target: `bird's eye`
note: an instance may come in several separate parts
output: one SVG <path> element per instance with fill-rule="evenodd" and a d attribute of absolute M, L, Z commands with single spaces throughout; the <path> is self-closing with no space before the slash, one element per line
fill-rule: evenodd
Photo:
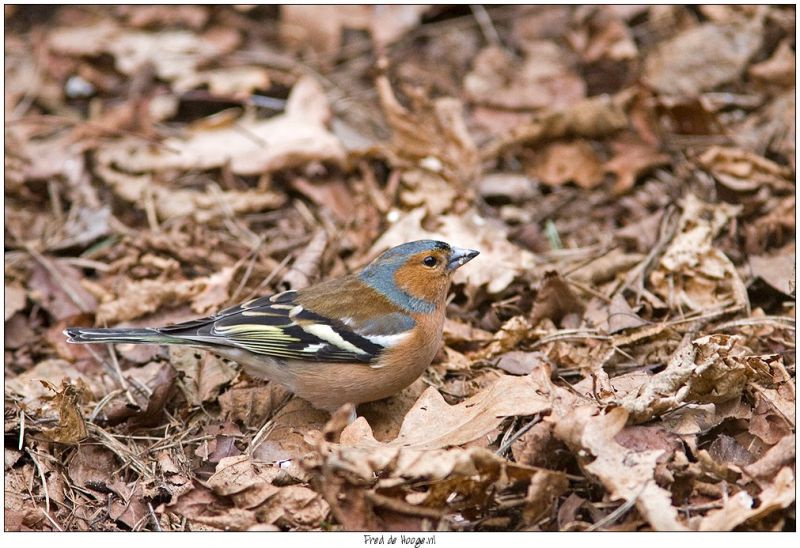
<path fill-rule="evenodd" d="M 432 267 L 436 266 L 438 262 L 436 258 L 433 256 L 428 256 L 424 258 L 423 263 L 424 265 L 428 267 Z"/>

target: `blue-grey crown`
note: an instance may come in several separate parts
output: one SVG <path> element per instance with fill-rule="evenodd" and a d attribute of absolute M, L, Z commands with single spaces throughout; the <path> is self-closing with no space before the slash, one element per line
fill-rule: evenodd
<path fill-rule="evenodd" d="M 412 296 L 396 286 L 394 275 L 398 268 L 404 264 L 407 258 L 421 252 L 439 249 L 447 251 L 451 251 L 451 246 L 444 242 L 435 240 L 419 240 L 401 244 L 386 251 L 361 271 L 360 277 L 362 281 L 383 295 L 393 303 L 409 312 L 430 313 L 435 309 L 435 303 Z"/>

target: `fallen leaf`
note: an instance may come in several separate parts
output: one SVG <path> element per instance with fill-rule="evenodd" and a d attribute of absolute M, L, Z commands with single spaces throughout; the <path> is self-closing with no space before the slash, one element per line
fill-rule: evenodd
<path fill-rule="evenodd" d="M 318 528 L 326 518 L 330 511 L 329 505 L 320 494 L 307 487 L 299 485 L 291 485 L 281 488 L 272 496 L 267 499 L 257 510 L 257 515 L 267 523 L 276 523 L 289 524 L 296 526 Z"/>
<path fill-rule="evenodd" d="M 410 171 L 421 169 L 438 176 L 464 193 L 470 188 L 467 184 L 479 175 L 481 168 L 477 148 L 465 122 L 462 102 L 449 96 L 431 100 L 418 91 L 414 94 L 411 108 L 404 107 L 397 99 L 388 78 L 382 74 L 376 81 L 380 103 L 387 122 L 392 132 L 390 144 L 383 148 L 392 163 Z"/>
<path fill-rule="evenodd" d="M 190 216 L 201 224 L 231 214 L 249 213 L 278 208 L 286 202 L 286 196 L 277 192 L 251 190 L 235 191 L 220 191 L 211 186 L 205 191 L 182 189 L 174 190 L 155 181 L 151 174 L 133 175 L 115 169 L 109 166 L 97 165 L 95 170 L 112 188 L 119 197 L 141 209 L 145 209 L 147 203 L 151 203 L 159 219 L 166 220 Z"/>
<path fill-rule="evenodd" d="M 599 478 L 614 500 L 634 501 L 639 512 L 655 530 L 686 530 L 685 526 L 679 521 L 677 509 L 672 506 L 670 492 L 659 487 L 654 478 L 657 462 L 663 453 L 664 449 L 648 449 L 636 451 L 625 448 L 614 440 L 624 427 L 628 417 L 628 412 L 621 408 L 615 408 L 604 414 L 587 405 L 575 407 L 568 407 L 545 419 L 553 423 L 556 435 L 576 451 L 585 451 L 584 461 L 593 456 L 594 460 L 583 465 L 586 470 Z"/>
<path fill-rule="evenodd" d="M 6 389 L 23 397 L 25 402 L 30 405 L 36 401 L 40 401 L 53 394 L 46 386 L 60 386 L 65 383 L 86 379 L 73 365 L 66 361 L 57 359 L 39 361 L 33 368 L 13 377 L 6 379 Z"/>
<path fill-rule="evenodd" d="M 697 311 L 706 311 L 732 304 L 744 308 L 749 308 L 749 300 L 746 289 L 730 259 L 713 245 L 713 240 L 722 228 L 739 213 L 741 208 L 724 203 L 710 204 L 701 201 L 690 193 L 685 199 L 676 234 L 649 278 L 653 293 L 662 298 L 674 309 Z"/>
<path fill-rule="evenodd" d="M 246 100 L 257 90 L 265 90 L 270 88 L 270 82 L 269 73 L 265 68 L 256 66 L 237 66 L 197 72 L 183 78 L 175 83 L 173 90 L 177 92 L 182 92 L 201 87 L 206 84 L 212 95 L 235 99 Z"/>
<path fill-rule="evenodd" d="M 576 29 L 572 30 L 567 36 L 573 46 L 581 55 L 585 62 L 592 63 L 604 59 L 615 61 L 623 61 L 637 57 L 638 51 L 630 29 L 625 23 L 622 16 L 616 13 L 613 6 L 596 6 L 589 13 L 588 17 L 582 18 Z"/>
<path fill-rule="evenodd" d="M 618 293 L 613 297 L 611 302 L 608 307 L 607 326 L 607 333 L 612 334 L 617 333 L 624 330 L 643 326 L 648 323 L 634 312 L 622 294 Z"/>
<path fill-rule="evenodd" d="M 183 137 L 169 137 L 157 147 L 137 139 L 123 139 L 106 144 L 97 150 L 96 160 L 104 166 L 114 166 L 115 170 L 136 173 L 176 169 L 191 170 L 219 168 L 226 164 L 235 174 L 254 175 L 301 165 L 308 161 L 320 161 L 341 164 L 344 160 L 344 151 L 338 139 L 324 127 L 329 122 L 331 115 L 323 89 L 313 77 L 307 76 L 297 81 L 288 99 L 285 113 L 265 120 L 246 117 L 226 127 L 199 128 Z M 257 199 L 258 193 L 249 193 L 250 199 Z"/>
<path fill-rule="evenodd" d="M 68 318 L 86 312 L 94 312 L 96 306 L 96 301 L 92 294 L 82 287 L 81 283 L 82 275 L 78 269 L 68 264 L 62 260 L 43 256 L 37 254 L 29 284 L 30 292 L 29 297 L 45 309 L 57 320 Z"/>
<path fill-rule="evenodd" d="M 506 50 L 497 46 L 490 46 L 484 49 L 475 57 L 473 67 L 464 80 L 464 88 L 470 100 L 479 104 L 511 110 L 547 108 L 563 108 L 573 105 L 585 97 L 586 93 L 585 84 L 567 60 L 566 52 L 552 41 L 534 41 L 525 43 L 525 58 L 519 62 Z"/>
<path fill-rule="evenodd" d="M 792 434 L 795 429 L 795 398 L 793 385 L 774 389 L 766 388 L 754 383 L 750 387 L 754 394 L 756 403 L 752 418 L 749 425 L 749 431 L 769 445 L 777 443 L 784 437 Z"/>
<path fill-rule="evenodd" d="M 115 299 L 99 304 L 96 313 L 96 324 L 101 325 L 109 325 L 132 320 L 157 311 L 160 307 L 178 302 L 191 302 L 193 311 L 199 315 L 215 311 L 228 300 L 228 287 L 235 271 L 235 267 L 229 267 L 209 276 L 187 281 L 168 281 L 149 279 L 129 281 L 117 295 Z"/>
<path fill-rule="evenodd" d="M 770 368 L 757 357 L 747 355 L 748 351 L 741 343 L 741 337 L 719 334 L 704 336 L 692 341 L 684 340 L 670 359 L 665 370 L 652 376 L 642 390 L 632 392 L 622 397 L 620 405 L 625 408 L 636 422 L 642 422 L 672 410 L 684 403 L 722 403 L 740 395 L 750 379 L 762 375 Z"/>
<path fill-rule="evenodd" d="M 557 273 L 557 272 L 547 271 L 538 291 L 531 313 L 531 325 L 535 326 L 544 319 L 548 319 L 558 325 L 568 314 L 582 314 L 585 308 L 583 304 L 576 296 L 566 281 Z"/>
<path fill-rule="evenodd" d="M 795 255 L 795 244 L 792 243 L 768 255 L 749 255 L 749 262 L 753 276 L 760 278 L 775 289 L 790 297 L 795 291 L 796 266 Z"/>
<path fill-rule="evenodd" d="M 728 531 L 747 521 L 763 517 L 774 511 L 787 507 L 795 501 L 795 486 L 794 475 L 791 469 L 787 467 L 780 470 L 774 478 L 773 482 L 758 495 L 760 503 L 756 508 L 754 499 L 745 491 L 741 491 L 732 496 L 722 499 L 723 508 L 710 511 L 707 515 L 697 521 L 696 526 L 699 531 Z"/>
<path fill-rule="evenodd" d="M 232 31 L 226 40 L 222 40 L 210 33 L 206 35 L 180 30 L 163 30 L 159 32 L 134 31 L 118 27 L 115 23 L 105 20 L 91 26 L 69 27 L 56 28 L 49 33 L 49 45 L 52 50 L 63 55 L 79 56 L 84 55 L 89 56 L 107 53 L 115 58 L 117 71 L 130 76 L 147 64 L 152 65 L 158 77 L 171 82 L 192 77 L 200 66 L 217 57 L 234 49 L 238 42 L 238 32 Z"/>
<path fill-rule="evenodd" d="M 557 186 L 570 182 L 574 182 L 580 187 L 586 189 L 594 188 L 603 181 L 603 167 L 597 155 L 591 145 L 582 139 L 568 142 L 556 142 L 545 147 L 537 153 L 537 158 L 529 168 L 530 173 L 548 186 Z"/>
<path fill-rule="evenodd" d="M 788 466 L 795 462 L 796 454 L 796 436 L 794 434 L 785 436 L 756 461 L 743 467 L 743 470 L 750 476 L 758 480 L 764 480 L 768 481 L 772 480 L 784 466 Z"/>
<path fill-rule="evenodd" d="M 190 405 L 199 406 L 204 402 L 213 400 L 218 396 L 221 388 L 236 377 L 237 371 L 224 360 L 210 353 L 197 350 L 189 347 L 177 346 L 169 347 L 170 355 L 170 362 L 173 367 L 184 374 L 183 390 Z"/>
<path fill-rule="evenodd" d="M 533 144 L 556 140 L 567 137 L 574 138 L 596 138 L 611 134 L 628 126 L 628 120 L 624 106 L 628 97 L 621 95 L 612 97 L 602 95 L 584 99 L 567 108 L 546 110 L 529 123 L 517 124 L 507 132 L 496 137 L 481 146 L 480 157 L 485 160 L 495 160 L 504 150 L 520 144 Z"/>
<path fill-rule="evenodd" d="M 709 455 L 717 462 L 728 466 L 733 465 L 740 468 L 753 462 L 756 458 L 747 449 L 730 436 L 723 434 L 716 439 L 712 443 L 708 450 Z"/>
<path fill-rule="evenodd" d="M 26 305 L 26 291 L 19 287 L 6 285 L 4 288 L 4 312 L 5 316 L 4 321 L 8 321 L 15 313 L 24 309 Z"/>
<path fill-rule="evenodd" d="M 489 199 L 502 199 L 514 203 L 520 203 L 538 196 L 538 194 L 535 182 L 530 178 L 520 174 L 500 172 L 485 174 L 477 184 L 478 188 L 478 193 L 483 197 Z"/>
<path fill-rule="evenodd" d="M 461 445 L 477 439 L 494 429 L 508 416 L 531 415 L 549 409 L 550 401 L 547 385 L 542 379 L 549 374 L 549 368 L 543 366 L 528 376 L 502 376 L 489 388 L 461 403 L 453 406 L 447 404 L 435 388 L 428 388 L 405 416 L 397 437 L 385 445 L 419 449 L 432 449 Z M 344 445 L 377 444 L 370 428 L 363 418 L 359 418 L 342 432 L 340 443 Z"/>
<path fill-rule="evenodd" d="M 747 63 L 761 45 L 762 37 L 761 24 L 757 21 L 750 21 L 746 24 L 720 24 L 708 23 L 683 32 L 672 38 L 659 44 L 645 60 L 644 73 L 644 80 L 659 93 L 673 95 L 695 96 L 704 91 L 711 90 L 740 76 L 746 67 Z"/>
<path fill-rule="evenodd" d="M 257 427 L 263 424 L 267 418 L 271 415 L 288 396 L 288 392 L 282 387 L 272 383 L 245 387 L 235 386 L 222 393 L 218 399 L 222 415 L 225 420 L 241 422 L 248 427 Z"/>
<path fill-rule="evenodd" d="M 84 488 L 88 485 L 95 484 L 105 484 L 113 479 L 113 473 L 118 465 L 113 453 L 105 447 L 88 444 L 79 444 L 76 448 L 73 456 L 68 465 L 68 474 L 71 482 L 80 487 Z"/>
<path fill-rule="evenodd" d="M 43 434 L 49 439 L 58 443 L 69 444 L 76 444 L 87 437 L 88 433 L 84 419 L 78 406 L 80 396 L 77 388 L 73 384 L 62 381 L 61 389 L 53 397 L 53 401 L 58 411 L 58 424 L 55 428 L 43 430 Z M 51 390 L 56 390 L 54 386 L 50 386 Z"/>
<path fill-rule="evenodd" d="M 638 177 L 650 171 L 655 167 L 669 163 L 669 156 L 661 152 L 656 148 L 632 136 L 628 136 L 613 141 L 611 145 L 613 153 L 612 158 L 605 162 L 603 166 L 604 171 L 612 173 L 617 176 L 612 191 L 615 195 L 624 194 L 633 187 Z"/>
<path fill-rule="evenodd" d="M 698 159 L 701 166 L 707 170 L 723 185 L 735 191 L 744 192 L 756 191 L 763 186 L 768 186 L 777 191 L 792 191 L 794 186 L 791 169 L 786 166 L 782 166 L 764 157 L 745 150 L 729 147 L 714 146 L 705 151 Z"/>
<path fill-rule="evenodd" d="M 229 298 L 229 287 L 232 281 L 237 268 L 234 266 L 225 268 L 210 276 L 204 280 L 204 287 L 200 290 L 199 294 L 192 299 L 192 310 L 199 314 L 204 315 L 213 312 L 215 312 L 228 302 Z"/>
<path fill-rule="evenodd" d="M 527 375 L 537 368 L 550 363 L 546 355 L 541 352 L 510 351 L 500 356 L 497 363 L 497 367 L 513 375 Z"/>
<path fill-rule="evenodd" d="M 254 461 L 247 454 L 222 459 L 217 465 L 215 474 L 208 479 L 206 483 L 216 495 L 230 496 L 238 508 L 253 509 L 278 492 L 280 488 L 271 483 L 282 469 Z"/>
<path fill-rule="evenodd" d="M 308 45 L 321 55 L 333 55 L 339 51 L 342 41 L 342 34 L 345 29 L 369 30 L 374 42 L 378 46 L 388 46 L 419 24 L 421 16 L 430 8 L 426 5 L 375 5 L 319 6 L 287 5 L 281 6 L 280 31 L 282 40 L 291 46 Z"/>
<path fill-rule="evenodd" d="M 793 87 L 795 81 L 796 63 L 795 54 L 788 40 L 784 40 L 777 47 L 770 58 L 751 66 L 748 70 L 748 74 L 752 77 L 773 84 L 789 87 Z"/>
<path fill-rule="evenodd" d="M 108 516 L 113 520 L 117 520 L 125 524 L 127 528 L 132 529 L 143 522 L 148 515 L 148 509 L 142 498 L 142 486 L 140 480 L 132 484 L 127 484 L 120 480 L 115 480 L 107 485 L 116 496 L 109 497 L 109 501 Z"/>

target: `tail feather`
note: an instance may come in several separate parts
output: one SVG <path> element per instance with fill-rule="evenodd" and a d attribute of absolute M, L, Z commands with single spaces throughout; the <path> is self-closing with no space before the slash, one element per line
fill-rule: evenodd
<path fill-rule="evenodd" d="M 144 344 L 197 344 L 197 343 L 183 338 L 161 334 L 157 329 L 123 328 L 89 328 L 69 327 L 64 330 L 68 343 L 121 343 Z"/>

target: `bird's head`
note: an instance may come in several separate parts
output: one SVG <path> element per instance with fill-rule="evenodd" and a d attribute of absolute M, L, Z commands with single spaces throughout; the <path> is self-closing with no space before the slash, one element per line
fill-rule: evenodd
<path fill-rule="evenodd" d="M 422 311 L 433 308 L 444 303 L 452 274 L 480 253 L 475 250 L 458 248 L 441 241 L 431 240 L 420 240 L 399 245 L 386 251 L 379 256 L 362 271 L 360 276 L 363 281 L 397 304 L 411 311 Z"/>

